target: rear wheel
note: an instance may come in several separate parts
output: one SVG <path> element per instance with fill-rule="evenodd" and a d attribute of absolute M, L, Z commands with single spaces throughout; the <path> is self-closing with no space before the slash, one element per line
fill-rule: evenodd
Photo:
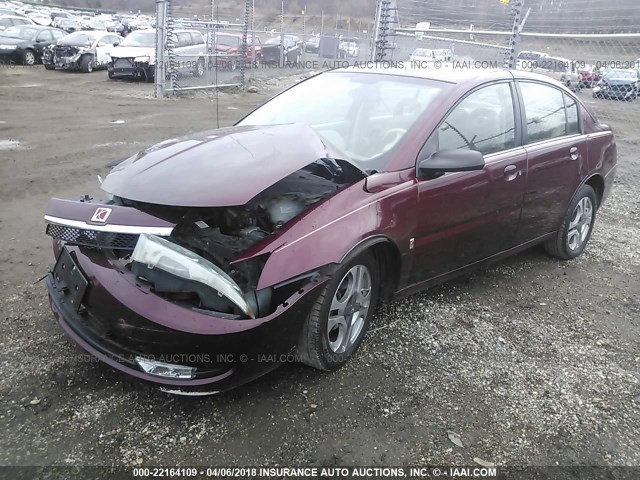
<path fill-rule="evenodd" d="M 590 238 L 595 220 L 597 204 L 597 197 L 595 192 L 591 186 L 587 185 L 583 185 L 576 194 L 570 203 L 563 222 L 555 238 L 550 240 L 545 244 L 545 248 L 548 253 L 553 256 L 562 259 L 567 260 L 575 258 L 582 254 Z"/>
<path fill-rule="evenodd" d="M 23 54 L 23 65 L 27 66 L 31 66 L 35 65 L 36 61 L 35 52 L 32 50 L 26 50 Z"/>
<path fill-rule="evenodd" d="M 358 348 L 367 330 L 377 302 L 379 282 L 379 272 L 378 267 L 372 255 L 366 251 L 342 265 L 325 288 L 312 308 L 303 326 L 298 343 L 298 353 L 302 362 L 320 370 L 334 370 L 345 364 Z"/>
<path fill-rule="evenodd" d="M 80 63 L 80 67 L 83 73 L 92 73 L 94 70 L 94 60 L 92 55 L 85 55 L 81 58 Z"/>
<path fill-rule="evenodd" d="M 204 76 L 205 70 L 205 62 L 202 58 L 197 61 L 196 66 L 194 73 L 194 76 L 199 77 L 200 77 Z"/>

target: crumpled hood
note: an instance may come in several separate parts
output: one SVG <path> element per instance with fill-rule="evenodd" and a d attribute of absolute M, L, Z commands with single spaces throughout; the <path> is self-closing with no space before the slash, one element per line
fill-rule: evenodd
<path fill-rule="evenodd" d="M 110 49 L 109 53 L 112 58 L 133 58 L 141 56 L 151 56 L 155 55 L 155 49 L 147 47 L 123 47 L 120 46 Z"/>
<path fill-rule="evenodd" d="M 154 204 L 196 207 L 214 207 L 243 205 L 273 184 L 315 161 L 324 158 L 337 158 L 310 127 L 296 124 L 264 126 L 239 126 L 220 129 L 178 139 L 167 140 L 145 150 L 121 163 L 107 176 L 102 185 L 104 191 L 126 199 Z"/>

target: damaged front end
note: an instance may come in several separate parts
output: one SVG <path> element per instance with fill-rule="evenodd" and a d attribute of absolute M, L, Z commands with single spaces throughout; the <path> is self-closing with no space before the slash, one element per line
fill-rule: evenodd
<path fill-rule="evenodd" d="M 80 68 L 80 60 L 82 56 L 88 53 L 92 53 L 91 49 L 87 47 L 74 46 L 68 45 L 51 45 L 45 48 L 42 59 L 44 65 L 49 65 L 61 69 L 76 69 Z"/>
<path fill-rule="evenodd" d="M 295 220 L 340 190 L 363 179 L 365 174 L 348 162 L 326 158 L 316 159 L 282 177 L 241 205 L 223 206 L 188 205 L 188 201 L 177 198 L 175 206 L 145 201 L 144 195 L 122 196 L 122 189 L 107 203 L 96 203 L 87 198 L 80 202 L 51 199 L 45 218 L 48 234 L 53 237 L 57 263 L 48 280 L 52 308 L 66 331 L 85 348 L 111 365 L 133 375 L 167 385 L 181 385 L 185 380 L 202 384 L 222 382 L 222 389 L 255 375 L 258 370 L 268 371 L 267 365 L 256 360 L 262 355 L 286 354 L 294 347 L 301 323 L 330 275 L 332 266 L 299 275 L 279 284 L 257 288 L 264 268 L 279 268 L 268 264 L 271 251 L 280 247 L 279 237 Z M 175 157 L 175 142 L 167 146 Z M 239 355 L 246 355 L 244 362 L 238 362 Z"/>

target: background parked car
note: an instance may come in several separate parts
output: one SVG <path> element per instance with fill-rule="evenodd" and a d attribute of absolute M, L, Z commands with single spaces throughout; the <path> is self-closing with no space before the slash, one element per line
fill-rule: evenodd
<path fill-rule="evenodd" d="M 119 44 L 124 40 L 120 36 L 104 31 L 82 31 L 72 33 L 64 37 L 56 44 L 45 49 L 43 56 L 43 62 L 46 69 L 51 70 L 56 68 L 65 69 L 80 70 L 88 74 L 99 68 L 106 68 L 111 59 L 109 52 L 115 44 Z"/>
<path fill-rule="evenodd" d="M 582 87 L 589 88 L 593 88 L 597 84 L 600 79 L 600 73 L 598 69 L 595 65 L 585 65 L 584 67 L 577 69 L 580 76 L 580 83 Z"/>
<path fill-rule="evenodd" d="M 242 35 L 230 33 L 218 33 L 211 39 L 210 44 L 214 48 L 216 53 L 230 56 L 230 58 L 216 57 L 214 65 L 235 70 L 239 64 L 242 44 Z M 253 54 L 253 49 L 255 44 L 255 65 L 258 67 L 262 60 L 262 45 L 260 39 L 256 36 L 255 38 L 250 35 L 247 38 L 246 56 L 245 61 L 247 65 L 251 65 Z"/>
<path fill-rule="evenodd" d="M 284 58 L 285 64 L 291 65 L 300 63 L 302 50 L 298 42 L 298 37 L 286 35 L 284 37 Z M 280 37 L 274 37 L 267 40 L 262 47 L 262 58 L 265 63 L 275 64 L 279 64 L 282 52 Z"/>
<path fill-rule="evenodd" d="M 640 87 L 640 72 L 635 69 L 611 69 L 605 71 L 596 87 L 593 88 L 593 97 L 598 98 L 628 100 L 636 100 Z"/>
<path fill-rule="evenodd" d="M 533 69 L 533 72 L 542 74 L 552 78 L 562 83 L 572 90 L 578 91 L 582 88 L 581 81 L 581 77 L 579 73 L 575 62 L 565 58 L 549 57 L 544 57 L 537 60 Z"/>
<path fill-rule="evenodd" d="M 110 59 L 107 67 L 109 78 L 132 77 L 142 77 L 152 81 L 155 75 L 156 55 L 155 48 L 156 30 L 152 29 L 133 31 L 115 48 L 111 48 L 109 52 Z M 204 38 L 201 33 L 195 30 L 176 30 L 168 41 L 176 58 L 176 68 L 182 72 L 190 72 L 197 76 L 203 76 L 205 67 L 206 47 Z"/>
<path fill-rule="evenodd" d="M 18 16 L 12 15 L 0 15 L 0 33 L 10 27 L 20 25 L 34 25 L 35 23 L 31 20 L 25 17 Z"/>
<path fill-rule="evenodd" d="M 358 57 L 359 55 L 359 47 L 357 43 L 353 42 L 342 42 L 341 47 L 341 49 L 345 51 L 347 57 Z"/>
<path fill-rule="evenodd" d="M 73 17 L 66 17 L 68 18 L 61 17 L 57 17 L 52 24 L 53 27 L 63 30 L 68 33 L 72 33 L 76 31 L 82 30 L 83 28 L 77 19 Z"/>
<path fill-rule="evenodd" d="M 318 54 L 320 45 L 320 41 L 319 37 L 311 37 L 304 45 L 304 51 L 307 53 L 313 53 Z"/>
<path fill-rule="evenodd" d="M 48 27 L 33 25 L 21 25 L 11 27 L 0 33 L 0 61 L 6 61 L 23 64 L 29 66 L 35 65 L 38 61 L 42 61 L 43 52 L 45 48 L 55 43 L 66 35 L 64 31 Z"/>
<path fill-rule="evenodd" d="M 417 48 L 410 56 L 410 61 L 425 61 L 430 62 L 441 61 L 439 62 L 447 61 L 451 61 L 453 57 L 452 51 L 449 49 L 433 49 Z"/>

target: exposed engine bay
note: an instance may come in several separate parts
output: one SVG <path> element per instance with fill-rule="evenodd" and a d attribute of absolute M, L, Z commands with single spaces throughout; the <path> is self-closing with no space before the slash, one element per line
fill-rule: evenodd
<path fill-rule="evenodd" d="M 203 208 L 164 206 L 131 201 L 118 197 L 114 197 L 114 203 L 135 208 L 149 214 L 176 223 L 170 238 L 177 244 L 201 256 L 225 272 L 241 289 L 254 311 L 263 314 L 271 308 L 273 291 L 255 292 L 260 274 L 267 259 L 266 254 L 244 262 L 232 263 L 241 254 L 284 227 L 290 221 L 318 202 L 332 195 L 344 186 L 352 184 L 364 178 L 366 174 L 347 162 L 333 159 L 320 159 L 284 178 L 265 190 L 244 206 Z M 199 308 L 232 315 L 242 314 L 235 305 L 226 298 L 216 294 L 197 282 L 186 281 L 162 270 L 133 262 L 131 268 L 136 275 L 151 284 L 154 291 L 180 302 L 195 303 Z"/>

